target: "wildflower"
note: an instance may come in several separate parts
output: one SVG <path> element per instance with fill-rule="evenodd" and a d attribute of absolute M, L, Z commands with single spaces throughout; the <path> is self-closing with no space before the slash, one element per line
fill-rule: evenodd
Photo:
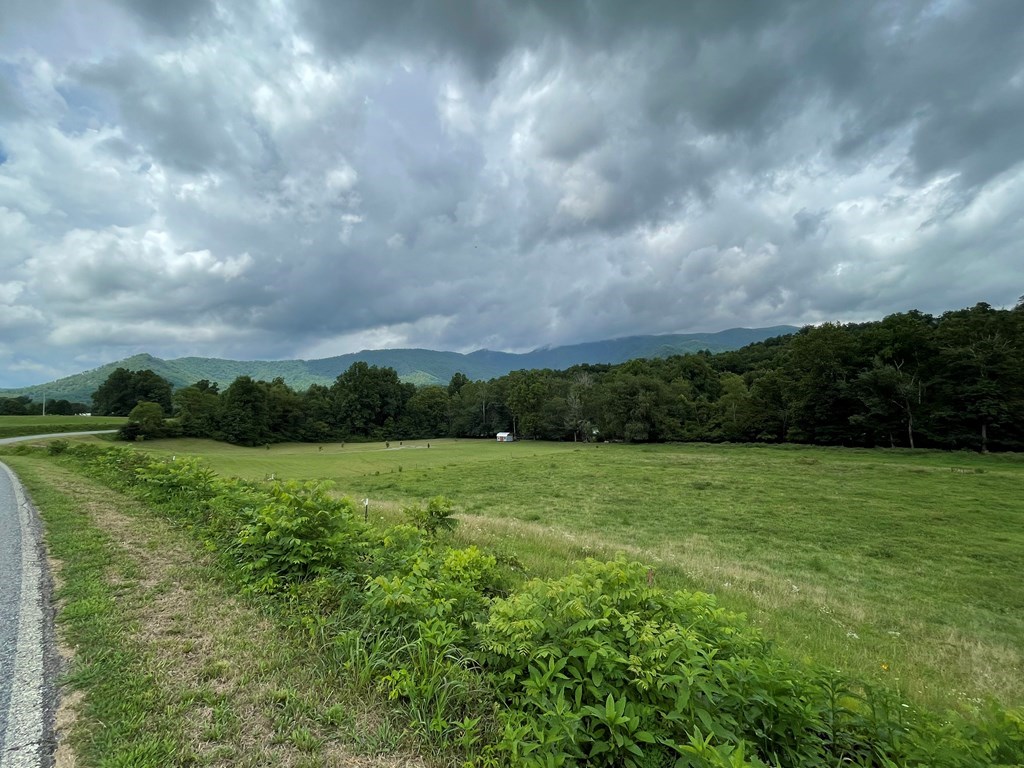
<path fill-rule="evenodd" d="M 889 670 L 889 666 L 886 662 L 881 664 L 881 669 L 886 672 Z"/>

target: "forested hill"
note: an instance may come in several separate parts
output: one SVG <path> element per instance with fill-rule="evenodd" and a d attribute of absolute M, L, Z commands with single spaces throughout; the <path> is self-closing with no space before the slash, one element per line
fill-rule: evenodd
<path fill-rule="evenodd" d="M 135 402 L 146 408 L 130 422 L 139 435 L 181 434 L 249 445 L 288 441 L 388 440 L 441 437 L 487 437 L 506 430 L 524 437 L 551 440 L 794 442 L 829 445 L 1024 451 L 1024 301 L 1013 310 L 998 310 L 984 304 L 935 317 L 914 311 L 859 325 L 827 324 L 713 355 L 703 353 L 633 360 L 617 364 L 583 364 L 560 370 L 533 367 L 483 381 L 456 376 L 446 385 L 416 387 L 400 381 L 394 368 L 357 362 L 330 384 L 296 391 L 279 382 L 261 382 L 242 376 L 221 392 L 204 383 L 175 391 L 149 373 L 120 373 L 97 395 L 97 413 L 130 416 Z M 165 426 L 162 416 L 173 411 L 175 422 Z"/>
<path fill-rule="evenodd" d="M 193 357 L 165 360 L 146 354 L 140 354 L 48 383 L 19 389 L 0 389 L 0 397 L 28 396 L 37 401 L 43 397 L 88 403 L 92 395 L 115 369 L 124 368 L 132 371 L 151 370 L 179 388 L 204 379 L 225 387 L 241 375 L 267 381 L 280 377 L 292 388 L 302 390 L 313 384 L 329 385 L 356 361 L 394 369 L 402 381 L 418 384 L 447 384 L 457 371 L 474 380 L 487 380 L 521 369 L 563 369 L 580 364 L 619 363 L 638 358 L 655 358 L 704 350 L 718 352 L 738 349 L 749 344 L 798 331 L 793 325 L 753 329 L 737 328 L 714 333 L 654 335 L 638 336 L 550 348 L 542 348 L 523 354 L 481 350 L 467 354 L 419 349 L 366 350 L 356 353 L 316 360 L 248 361 Z"/>

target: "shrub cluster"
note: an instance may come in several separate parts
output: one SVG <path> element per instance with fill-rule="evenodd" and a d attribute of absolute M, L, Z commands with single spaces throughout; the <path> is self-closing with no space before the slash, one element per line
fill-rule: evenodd
<path fill-rule="evenodd" d="M 453 519 L 450 501 L 438 499 L 412 516 L 420 524 L 380 531 L 363 524 L 350 501 L 332 498 L 324 484 L 254 483 L 222 478 L 192 459 L 155 460 L 126 448 L 102 449 L 82 445 L 65 453 L 108 483 L 136 495 L 188 525 L 227 562 L 245 590 L 278 600 L 352 681 L 405 704 L 419 738 L 439 749 L 464 755 L 467 765 L 740 767 L 745 766 L 930 766 L 954 768 L 1024 763 L 1024 713 L 994 709 L 983 721 L 972 723 L 920 712 L 891 693 L 785 660 L 757 630 L 701 593 L 667 592 L 652 586 L 652 574 L 639 563 L 589 561 L 563 579 L 530 581 L 513 590 L 507 574 L 493 556 L 475 548 L 448 548 L 433 533 Z"/>

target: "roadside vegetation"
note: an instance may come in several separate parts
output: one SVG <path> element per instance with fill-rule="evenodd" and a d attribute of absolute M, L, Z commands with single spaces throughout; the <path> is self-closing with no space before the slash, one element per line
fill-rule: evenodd
<path fill-rule="evenodd" d="M 542 765 L 815 766 L 828 764 L 952 766 L 1012 764 L 1024 759 L 1021 711 L 988 704 L 977 705 L 967 717 L 931 715 L 891 684 L 800 660 L 774 646 L 764 633 L 705 593 L 664 591 L 666 565 L 633 565 L 636 541 L 625 547 L 631 557 L 605 562 L 589 559 L 557 577 L 523 581 L 523 564 L 514 551 L 465 546 L 444 531 L 452 514 L 444 498 L 405 511 L 423 527 L 364 524 L 361 510 L 315 483 L 230 480 L 181 455 L 163 458 L 124 449 L 106 450 L 82 446 L 63 451 L 60 461 L 138 499 L 198 537 L 232 583 L 314 644 L 311 663 L 336 671 L 343 680 L 400 706 L 408 719 L 407 730 L 425 752 L 441 762 Z M 501 482 L 507 489 L 525 481 L 519 471 L 532 462 L 535 476 L 551 474 L 556 457 L 523 456 L 521 467 L 505 453 Z M 451 495 L 459 480 L 450 463 L 417 470 L 432 475 L 434 489 Z M 400 466 L 364 475 L 404 483 L 414 473 Z M 470 474 L 480 479 L 485 465 L 478 462 Z M 417 454 L 440 456 L 437 444 Z M 657 466 L 636 469 L 654 475 Z M 467 530 L 478 516 L 462 520 Z M 650 524 L 667 528 L 665 518 Z"/>
<path fill-rule="evenodd" d="M 218 474 L 254 480 L 269 478 L 332 482 L 337 495 L 370 500 L 370 519 L 387 525 L 404 521 L 403 509 L 442 493 L 455 501 L 460 521 L 454 540 L 514 556 L 531 576 L 560 578 L 586 557 L 613 558 L 620 553 L 655 567 L 659 586 L 713 592 L 724 606 L 745 613 L 794 659 L 809 659 L 900 690 L 911 699 L 933 708 L 969 711 L 991 696 L 1011 706 L 1024 703 L 1024 535 L 1019 489 L 1024 485 L 1024 457 L 1013 454 L 983 456 L 967 452 L 862 450 L 788 446 L 691 445 L 644 446 L 451 440 L 380 443 L 314 446 L 293 444 L 250 449 L 210 441 L 176 440 L 145 442 L 140 447 L 162 456 L 200 455 Z"/>
<path fill-rule="evenodd" d="M 47 547 L 55 573 L 59 634 L 67 667 L 57 725 L 61 732 L 57 765 L 145 768 L 172 766 L 413 768 L 422 765 L 401 710 L 371 688 L 354 686 L 346 670 L 332 667 L 291 618 L 286 605 L 239 595 L 235 578 L 200 541 L 155 507 L 86 477 L 74 463 L 59 464 L 36 449 L 20 447 L 3 455 L 27 487 L 45 522 Z"/>

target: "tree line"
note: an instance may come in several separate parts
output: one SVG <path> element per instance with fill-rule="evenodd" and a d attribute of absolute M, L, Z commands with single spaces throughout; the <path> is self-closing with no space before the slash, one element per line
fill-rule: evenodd
<path fill-rule="evenodd" d="M 154 373 L 117 370 L 98 392 L 93 411 L 102 415 L 129 414 L 139 401 L 159 403 L 159 410 L 147 405 L 149 420 L 131 419 L 143 433 L 166 430 L 252 446 L 272 442 L 491 436 L 500 431 L 513 431 L 517 436 L 550 440 L 794 442 L 826 445 L 960 448 L 983 450 L 1024 450 L 1024 300 L 1010 311 L 983 304 L 937 316 L 911 311 L 864 324 L 824 324 L 732 351 L 634 360 L 619 365 L 578 365 L 566 370 L 521 370 L 487 381 L 472 381 L 458 372 L 446 386 L 416 386 L 400 381 L 395 370 L 356 362 L 330 386 L 316 385 L 297 392 L 280 379 L 268 382 L 239 377 L 223 391 L 206 380 L 174 391 Z M 176 420 L 165 426 L 162 417 L 173 414 Z"/>
<path fill-rule="evenodd" d="M 45 415 L 75 415 L 87 413 L 91 410 L 87 404 L 69 401 L 65 399 L 54 399 L 45 401 L 45 407 L 43 401 L 35 401 L 27 395 L 15 397 L 0 397 L 0 416 L 27 416 L 44 415 L 45 408 Z"/>

